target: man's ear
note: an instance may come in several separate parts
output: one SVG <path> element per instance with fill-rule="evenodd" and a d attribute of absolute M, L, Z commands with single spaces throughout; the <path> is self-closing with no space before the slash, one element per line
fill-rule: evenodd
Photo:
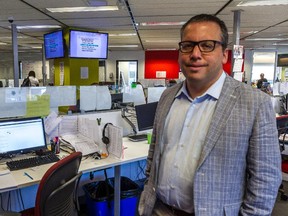
<path fill-rule="evenodd" d="M 222 64 L 226 64 L 228 60 L 228 49 L 227 48 L 223 51 L 223 55 Z"/>

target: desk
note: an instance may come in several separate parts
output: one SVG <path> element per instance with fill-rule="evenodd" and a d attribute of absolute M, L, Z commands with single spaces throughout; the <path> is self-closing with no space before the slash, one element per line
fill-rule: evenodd
<path fill-rule="evenodd" d="M 149 146 L 146 141 L 136 142 L 132 142 L 127 139 L 129 138 L 123 138 L 123 144 L 126 149 L 124 151 L 124 159 L 119 159 L 110 155 L 107 159 L 97 160 L 91 158 L 81 161 L 79 171 L 86 173 L 102 169 L 114 167 L 114 179 L 115 177 L 114 187 L 115 191 L 114 192 L 114 215 L 116 216 L 120 215 L 120 195 L 121 191 L 120 187 L 121 165 L 134 162 L 141 160 L 146 159 L 148 154 Z M 21 188 L 33 185 L 38 184 L 43 176 L 47 170 L 52 164 L 47 164 L 31 169 L 32 168 L 13 171 L 11 173 L 16 182 L 17 187 L 4 189 L 0 191 L 0 193 Z M 33 180 L 22 174 L 26 171 L 33 177 Z M 7 166 L 6 165 L 1 166 Z"/>

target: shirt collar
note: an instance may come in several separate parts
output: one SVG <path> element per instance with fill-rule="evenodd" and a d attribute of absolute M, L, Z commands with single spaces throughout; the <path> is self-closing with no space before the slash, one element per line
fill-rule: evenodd
<path fill-rule="evenodd" d="M 224 72 L 222 72 L 221 76 L 219 78 L 215 83 L 211 85 L 207 91 L 202 95 L 197 98 L 202 97 L 206 95 L 209 95 L 217 100 L 219 97 L 226 77 L 226 73 Z M 189 95 L 184 81 L 182 88 L 178 91 L 178 92 L 175 97 L 176 98 L 180 97 L 185 95 L 189 100 L 193 101 Z"/>

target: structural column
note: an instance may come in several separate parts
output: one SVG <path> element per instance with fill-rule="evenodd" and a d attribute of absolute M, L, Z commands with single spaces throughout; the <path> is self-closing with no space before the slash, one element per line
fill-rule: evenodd
<path fill-rule="evenodd" d="M 17 32 L 17 28 L 16 24 L 11 24 L 12 37 L 13 55 L 13 67 L 14 83 L 14 87 L 19 87 L 19 68 L 18 53 L 18 49 Z"/>
<path fill-rule="evenodd" d="M 241 10 L 234 10 L 236 11 L 232 11 L 234 12 L 233 29 L 233 42 L 232 40 L 233 44 L 232 51 L 232 56 L 231 60 L 232 60 L 231 68 L 232 74 L 230 75 L 234 76 L 234 72 L 233 69 L 235 61 L 234 57 L 233 52 L 234 45 L 239 45 L 240 37 L 240 22 Z"/>

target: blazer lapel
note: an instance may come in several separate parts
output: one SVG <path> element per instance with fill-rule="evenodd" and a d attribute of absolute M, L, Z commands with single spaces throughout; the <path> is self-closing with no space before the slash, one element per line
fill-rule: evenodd
<path fill-rule="evenodd" d="M 200 158 L 198 167 L 200 167 L 211 151 L 219 138 L 225 126 L 227 121 L 230 116 L 233 109 L 240 95 L 239 88 L 238 89 L 239 83 L 232 78 L 228 76 L 227 76 L 224 84 L 214 112 L 210 126 L 208 130 L 203 149 Z"/>

